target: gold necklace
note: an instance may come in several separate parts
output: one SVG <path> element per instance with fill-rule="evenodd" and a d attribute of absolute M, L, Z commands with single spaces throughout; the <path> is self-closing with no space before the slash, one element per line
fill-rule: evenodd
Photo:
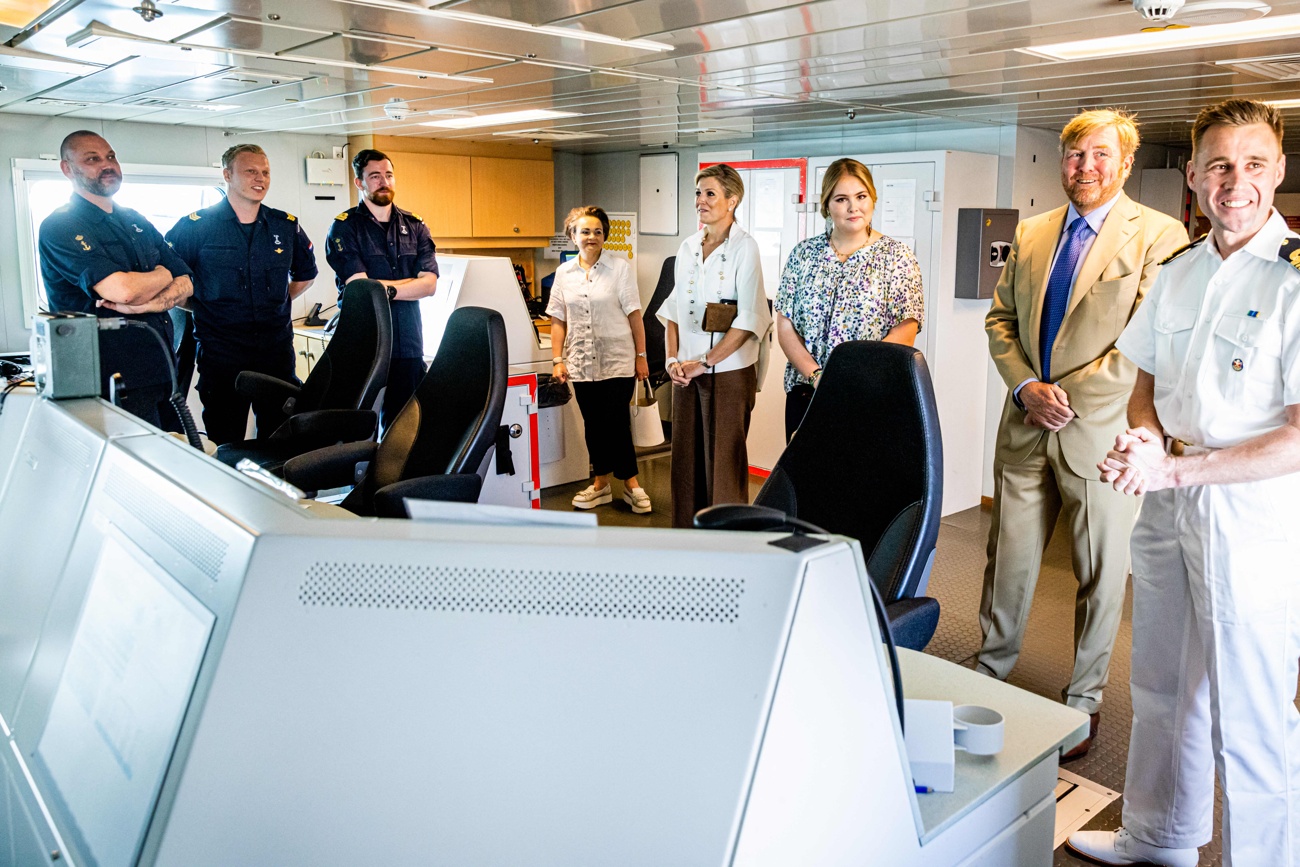
<path fill-rule="evenodd" d="M 866 239 L 860 244 L 852 250 L 846 253 L 841 252 L 834 242 L 832 232 L 828 238 L 828 242 L 837 258 L 842 263 L 864 247 L 868 245 L 871 240 L 872 231 L 869 227 Z"/>

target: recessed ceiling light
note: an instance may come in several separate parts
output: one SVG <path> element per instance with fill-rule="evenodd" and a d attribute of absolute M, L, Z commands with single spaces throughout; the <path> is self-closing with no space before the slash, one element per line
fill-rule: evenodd
<path fill-rule="evenodd" d="M 1053 60 L 1078 60 L 1131 55 L 1210 46 L 1287 38 L 1300 35 L 1300 14 L 1294 14 L 1234 23 L 1175 28 L 1022 48 L 1017 51 Z"/>
<path fill-rule="evenodd" d="M 1266 100 L 1266 104 L 1273 106 L 1274 108 L 1281 109 L 1300 108 L 1300 99 L 1287 99 L 1283 100 Z"/>
<path fill-rule="evenodd" d="M 528 122 L 578 116 L 579 113 L 538 109 L 533 109 L 465 117 L 457 117 L 423 122 L 421 125 L 453 129 L 463 129 Z"/>

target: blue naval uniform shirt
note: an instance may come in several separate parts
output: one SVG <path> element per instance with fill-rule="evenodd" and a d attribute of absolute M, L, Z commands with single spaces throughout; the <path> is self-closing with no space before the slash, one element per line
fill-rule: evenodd
<path fill-rule="evenodd" d="M 385 230 L 363 201 L 336 217 L 327 235 L 327 261 L 335 273 L 340 303 L 346 278 L 363 271 L 371 280 L 382 281 L 416 278 L 420 272 L 438 273 L 434 244 L 428 229 L 419 216 L 392 206 L 392 217 Z M 423 358 L 423 334 L 418 300 L 395 301 L 390 302 L 393 322 L 392 359 Z"/>
<path fill-rule="evenodd" d="M 169 349 L 174 344 L 171 320 L 166 312 L 125 315 L 94 305 L 101 297 L 92 287 L 118 271 L 149 272 L 161 263 L 174 277 L 191 276 L 191 269 L 174 253 L 154 226 L 139 212 L 116 204 L 111 215 L 76 193 L 67 204 L 55 210 L 40 226 L 38 246 L 41 272 L 51 312 L 85 312 L 108 318 L 117 316 L 147 323 L 163 336 Z M 105 378 L 116 372 L 121 373 L 130 387 L 170 383 L 170 374 L 164 358 L 147 337 L 132 333 L 135 339 L 101 340 L 101 365 Z"/>
<path fill-rule="evenodd" d="M 312 244 L 294 215 L 261 205 L 249 240 L 228 200 L 223 201 L 179 219 L 165 238 L 179 256 L 193 269 L 195 287 L 190 306 L 193 310 L 199 362 L 240 368 L 251 359 L 293 362 L 291 310 L 288 282 L 314 279 L 318 273 Z"/>

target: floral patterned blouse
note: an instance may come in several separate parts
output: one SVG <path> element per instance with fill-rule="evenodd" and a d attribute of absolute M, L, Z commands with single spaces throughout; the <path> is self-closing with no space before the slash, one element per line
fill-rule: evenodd
<path fill-rule="evenodd" d="M 924 299 L 920 267 L 909 247 L 885 235 L 851 255 L 844 263 L 838 262 L 827 233 L 809 238 L 794 248 L 784 266 L 774 308 L 789 319 L 818 365 L 824 366 L 833 348 L 844 341 L 881 339 L 895 326 L 911 317 L 924 325 Z M 786 392 L 807 379 L 789 362 L 783 379 Z"/>

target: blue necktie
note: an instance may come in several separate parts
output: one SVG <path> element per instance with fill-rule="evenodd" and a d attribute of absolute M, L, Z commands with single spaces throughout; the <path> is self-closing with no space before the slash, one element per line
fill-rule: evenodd
<path fill-rule="evenodd" d="M 1041 381 L 1050 383 L 1050 364 L 1053 345 L 1066 311 L 1076 268 L 1083 244 L 1094 232 L 1081 215 L 1070 224 L 1064 244 L 1051 272 L 1044 299 L 1040 328 L 1040 357 L 1042 374 Z"/>

